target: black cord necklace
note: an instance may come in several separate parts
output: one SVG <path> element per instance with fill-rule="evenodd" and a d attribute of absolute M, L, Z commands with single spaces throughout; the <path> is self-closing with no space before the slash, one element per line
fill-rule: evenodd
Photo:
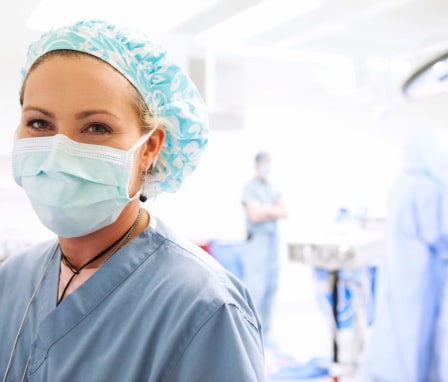
<path fill-rule="evenodd" d="M 141 214 L 141 210 L 139 210 L 137 217 L 129 229 L 117 240 L 105 249 L 98 254 L 78 268 L 77 268 L 72 264 L 61 250 L 61 261 L 68 267 L 72 274 L 64 288 L 61 295 L 57 302 L 58 306 L 63 299 L 66 293 L 74 278 L 87 266 L 100 258 L 121 242 L 124 238 L 123 244 L 117 247 L 113 253 L 109 257 L 109 258 L 128 241 L 130 236 L 138 222 Z"/>

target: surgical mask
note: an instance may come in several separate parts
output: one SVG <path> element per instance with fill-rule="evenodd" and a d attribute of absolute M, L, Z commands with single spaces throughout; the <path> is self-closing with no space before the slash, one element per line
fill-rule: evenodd
<path fill-rule="evenodd" d="M 139 192 L 133 197 L 129 198 L 129 183 L 134 163 L 135 151 L 150 137 L 151 133 L 141 137 L 128 152 L 107 146 L 78 143 L 61 134 L 47 137 L 16 139 L 13 149 L 13 175 L 16 183 L 24 189 L 36 214 L 44 225 L 59 236 L 70 238 L 82 236 L 98 230 L 115 222 L 127 204 L 138 197 Z"/>

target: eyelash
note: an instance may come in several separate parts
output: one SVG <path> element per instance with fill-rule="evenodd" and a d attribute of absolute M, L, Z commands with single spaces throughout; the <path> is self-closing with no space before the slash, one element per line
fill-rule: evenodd
<path fill-rule="evenodd" d="M 108 126 L 104 124 L 100 123 L 92 123 L 82 130 L 82 132 L 88 132 L 87 130 L 91 129 L 93 127 L 98 127 L 102 128 L 102 130 L 101 132 L 97 132 L 93 131 L 91 133 L 95 135 L 110 134 L 112 131 L 112 129 Z"/>
<path fill-rule="evenodd" d="M 112 129 L 108 126 L 104 124 L 100 123 L 91 123 L 86 126 L 86 127 L 82 129 L 81 133 L 90 133 L 94 135 L 99 135 L 108 134 L 112 133 Z M 51 130 L 51 126 L 50 123 L 44 120 L 40 119 L 34 119 L 27 121 L 26 126 L 34 130 L 39 131 Z M 33 126 L 38 123 L 46 125 L 44 127 L 40 126 L 40 127 Z M 101 128 L 101 131 L 92 131 L 92 128 Z"/>
<path fill-rule="evenodd" d="M 46 121 L 41 119 L 32 119 L 27 122 L 26 125 L 27 126 L 34 130 L 41 131 L 48 129 L 49 125 L 50 124 Z M 45 124 L 45 127 L 35 127 L 34 124 L 37 124 L 35 123 Z"/>

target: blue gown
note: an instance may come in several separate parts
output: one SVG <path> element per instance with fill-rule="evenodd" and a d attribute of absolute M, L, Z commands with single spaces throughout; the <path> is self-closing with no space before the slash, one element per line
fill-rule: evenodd
<path fill-rule="evenodd" d="M 234 277 L 223 269 L 211 256 L 195 246 L 175 236 L 160 220 L 155 228 L 149 227 L 114 255 L 74 292 L 56 306 L 60 258 L 60 251 L 56 249 L 53 259 L 49 260 L 56 246 L 56 241 L 39 244 L 9 258 L 0 268 L 0 379 L 4 376 L 15 338 L 28 303 L 39 282 L 39 278 L 46 273 L 30 307 L 18 340 L 7 381 L 20 381 L 26 368 L 26 381 L 119 382 L 167 381 L 171 382 L 222 381 L 266 381 L 260 325 L 247 289 Z"/>
<path fill-rule="evenodd" d="M 442 176 L 443 166 L 437 166 L 434 145 L 431 151 L 424 141 L 414 142 L 409 148 L 406 167 L 391 189 L 385 235 L 385 252 L 378 270 L 378 288 L 376 297 L 374 322 L 367 344 L 364 358 L 360 367 L 360 382 L 448 382 L 448 359 L 446 355 L 448 347 L 448 339 L 446 333 L 448 326 L 446 279 L 446 258 L 448 254 L 448 190 Z"/>

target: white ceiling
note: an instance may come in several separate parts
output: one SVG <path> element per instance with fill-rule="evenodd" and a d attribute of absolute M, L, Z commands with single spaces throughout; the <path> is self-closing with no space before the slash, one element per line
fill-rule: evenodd
<path fill-rule="evenodd" d="M 422 55 L 427 51 L 445 49 L 448 35 L 447 19 L 448 13 L 448 2 L 444 0 L 213 0 L 128 0 L 124 2 L 100 0 L 80 0 L 73 2 L 58 0 L 27 0 L 19 2 L 2 2 L 0 32 L 9 38 L 5 44 L 13 44 L 29 36 L 29 27 L 44 30 L 48 27 L 84 17 L 105 17 L 113 20 L 133 24 L 146 29 L 152 34 L 162 34 L 166 32 L 173 32 L 194 36 L 200 36 L 217 50 L 246 47 L 260 54 L 274 48 L 303 58 L 304 54 L 324 55 L 328 54 L 343 55 L 363 59 L 370 57 L 391 58 L 405 58 Z"/>
<path fill-rule="evenodd" d="M 315 97 L 323 96 L 349 98 L 351 102 L 369 104 L 378 98 L 391 99 L 399 96 L 401 85 L 408 75 L 424 62 L 448 50 L 448 1 L 444 0 L 207 0 L 127 0 L 122 2 L 107 0 L 80 0 L 71 2 L 59 0 L 28 0 L 20 2 L 1 2 L 0 7 L 0 33 L 2 37 L 2 57 L 11 52 L 23 53 L 29 39 L 37 36 L 48 27 L 87 17 L 98 17 L 135 25 L 162 39 L 177 36 L 177 41 L 188 41 L 188 48 L 195 54 L 235 57 L 250 60 L 276 61 L 297 72 L 297 82 L 292 81 L 294 88 L 307 89 L 303 96 L 309 96 L 310 90 L 315 91 Z"/>

